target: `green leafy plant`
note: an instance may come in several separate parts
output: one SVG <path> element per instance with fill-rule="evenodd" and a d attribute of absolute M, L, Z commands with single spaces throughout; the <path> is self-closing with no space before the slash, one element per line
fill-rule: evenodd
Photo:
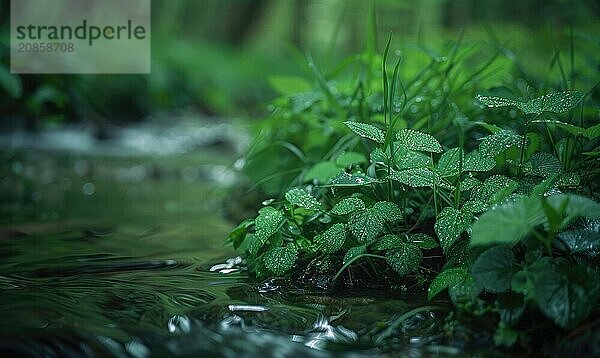
<path fill-rule="evenodd" d="M 594 311 L 600 295 L 599 271 L 600 227 L 594 220 L 600 218 L 600 205 L 595 200 L 598 175 L 592 162 L 597 159 L 597 125 L 587 127 L 570 124 L 563 118 L 584 102 L 585 95 L 577 91 L 550 92 L 526 101 L 494 96 L 473 95 L 464 105 L 474 117 L 481 118 L 487 110 L 472 104 L 478 103 L 501 112 L 514 107 L 521 113 L 505 126 L 469 119 L 458 108 L 465 94 L 457 84 L 464 84 L 459 75 L 439 85 L 446 88 L 438 111 L 449 117 L 433 124 L 432 99 L 429 115 L 412 115 L 408 108 L 415 105 L 413 91 L 427 91 L 427 86 L 403 81 L 399 76 L 400 58 L 391 70 L 387 66 L 391 43 L 390 37 L 382 58 L 382 89 L 361 97 L 366 102 L 355 107 L 333 95 L 323 94 L 322 100 L 330 105 L 329 120 L 341 137 L 334 143 L 326 140 L 318 145 L 319 151 L 326 154 L 317 162 L 305 160 L 299 174 L 276 199 L 266 201 L 255 219 L 243 221 L 229 236 L 235 248 L 247 250 L 249 270 L 259 278 L 282 276 L 302 277 L 325 273 L 330 283 L 318 288 L 350 287 L 361 279 L 427 291 L 429 299 L 437 299 L 446 289 L 460 316 L 490 317 L 496 330 L 495 342 L 500 345 L 526 344 L 531 325 L 524 317 L 538 314 L 562 329 L 573 329 Z M 291 146 L 287 143 L 287 149 L 299 158 L 307 159 L 303 144 Z M 451 65 L 460 51 L 453 46 L 449 56 Z M 417 77 L 424 81 L 444 81 L 439 77 Z M 312 268 L 326 262 L 324 271 L 316 272 Z M 373 95 L 381 100 L 379 107 L 371 102 Z M 359 82 L 357 91 L 372 87 Z M 320 74 L 316 81 L 324 92 Z M 367 101 L 369 110 L 359 110 Z"/>

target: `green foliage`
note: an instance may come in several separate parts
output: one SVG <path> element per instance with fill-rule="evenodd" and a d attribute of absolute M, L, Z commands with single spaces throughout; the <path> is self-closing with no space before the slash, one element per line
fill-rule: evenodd
<path fill-rule="evenodd" d="M 427 152 L 440 153 L 442 152 L 442 148 L 439 142 L 432 136 L 428 134 L 413 130 L 409 129 L 404 129 L 397 133 L 396 138 L 400 144 L 406 146 L 408 149 L 416 151 L 423 151 Z"/>
<path fill-rule="evenodd" d="M 299 188 L 294 188 L 287 192 L 285 195 L 286 200 L 290 203 L 303 208 L 311 210 L 317 210 L 322 209 L 321 204 L 311 195 L 303 189 Z"/>
<path fill-rule="evenodd" d="M 332 93 L 320 72 L 315 75 L 321 89 L 318 98 L 301 111 L 315 111 L 316 102 L 326 107 L 315 116 L 315 123 L 322 123 L 325 115 L 338 135 L 334 142 L 314 140 L 313 147 L 287 147 L 304 161 L 298 175 L 270 206 L 261 209 L 257 218 L 243 223 L 231 233 L 229 240 L 237 247 L 246 248 L 256 276 L 311 274 L 303 264 L 317 260 L 331 262 L 337 272 L 332 278 L 334 282 L 346 271 L 350 276 L 382 277 L 409 283 L 411 288 L 427 287 L 429 300 L 447 290 L 450 301 L 465 315 L 493 318 L 496 345 L 510 346 L 524 339 L 532 324 L 524 318 L 541 313 L 560 328 L 569 329 L 586 319 L 595 308 L 600 290 L 597 273 L 600 269 L 600 236 L 598 226 L 576 226 L 585 218 L 600 218 L 600 204 L 595 201 L 598 175 L 597 168 L 597 124 L 586 128 L 558 120 L 560 114 L 573 110 L 584 96 L 576 91 L 551 93 L 526 102 L 500 97 L 476 96 L 479 101 L 489 107 L 517 106 L 524 114 L 509 113 L 518 121 L 496 120 L 492 115 L 473 105 L 472 98 L 455 89 L 456 97 L 440 106 L 429 100 L 427 109 L 420 108 L 415 96 L 430 96 L 426 84 L 411 95 L 414 86 L 399 78 L 398 66 L 391 72 L 386 67 L 390 46 L 388 42 L 383 60 L 383 87 L 371 87 L 371 95 L 363 95 L 367 85 L 361 81 L 350 99 Z M 281 89 L 305 86 L 300 81 L 278 82 Z M 374 67 L 371 62 L 364 70 L 372 76 Z M 398 83 L 406 94 L 398 99 Z M 349 104 L 360 101 L 358 108 Z"/>
<path fill-rule="evenodd" d="M 576 91 L 563 91 L 565 92 L 553 93 L 534 98 L 526 102 L 499 97 L 493 97 L 478 95 L 476 98 L 485 105 L 490 108 L 497 107 L 514 106 L 520 109 L 526 114 L 540 114 L 543 112 L 564 113 L 572 109 L 580 102 L 583 97 L 583 93 Z"/>
<path fill-rule="evenodd" d="M 264 261 L 267 269 L 276 275 L 281 275 L 288 271 L 294 264 L 296 260 L 298 255 L 298 251 L 294 245 L 288 245 L 284 247 L 277 247 L 270 250 L 265 253 Z"/>
<path fill-rule="evenodd" d="M 344 122 L 353 132 L 360 136 L 374 141 L 378 143 L 383 143 L 385 136 L 384 132 L 380 129 L 372 125 L 364 123 L 356 122 Z"/>

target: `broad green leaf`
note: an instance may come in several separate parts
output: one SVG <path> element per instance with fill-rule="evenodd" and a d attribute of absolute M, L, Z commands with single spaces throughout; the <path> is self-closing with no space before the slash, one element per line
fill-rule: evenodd
<path fill-rule="evenodd" d="M 461 150 L 460 148 L 452 148 L 442 154 L 438 162 L 436 170 L 438 175 L 441 177 L 450 177 L 458 175 L 459 171 Z"/>
<path fill-rule="evenodd" d="M 590 274 L 584 267 L 579 266 L 572 268 L 569 272 L 553 271 L 549 270 L 542 273 L 535 279 L 535 299 L 541 311 L 558 325 L 564 328 L 571 328 L 575 326 L 591 313 L 594 309 L 596 305 L 600 291 L 600 286 L 597 273 Z"/>
<path fill-rule="evenodd" d="M 358 198 L 350 197 L 342 200 L 335 205 L 330 212 L 336 215 L 344 215 L 349 214 L 355 211 L 365 209 L 365 205 L 363 201 Z"/>
<path fill-rule="evenodd" d="M 275 233 L 279 228 L 284 219 L 284 214 L 280 211 L 272 207 L 268 206 L 259 210 L 259 216 L 255 220 L 256 233 L 268 237 Z"/>
<path fill-rule="evenodd" d="M 527 102 L 499 97 L 492 97 L 479 95 L 475 98 L 488 107 L 497 107 L 514 106 L 520 109 L 526 114 L 540 114 L 543 112 L 564 113 L 572 109 L 580 102 L 583 97 L 583 93 L 576 91 L 563 91 L 565 92 L 551 93 L 532 99 Z"/>
<path fill-rule="evenodd" d="M 309 169 L 304 176 L 304 181 L 311 181 L 316 179 L 320 184 L 328 183 L 330 179 L 341 173 L 342 169 L 335 163 L 331 161 L 324 161 L 316 164 Z"/>
<path fill-rule="evenodd" d="M 571 194 L 562 194 L 560 195 L 555 195 L 545 198 L 549 204 L 557 210 L 560 208 L 564 208 L 564 213 L 562 213 L 568 217 L 563 222 L 563 228 L 574 219 L 578 217 L 600 218 L 600 203 L 596 202 L 593 200 L 582 196 Z"/>
<path fill-rule="evenodd" d="M 362 153 L 354 152 L 344 152 L 339 156 L 337 157 L 336 162 L 337 165 L 343 168 L 355 164 L 367 162 L 365 157 Z"/>
<path fill-rule="evenodd" d="M 264 259 L 264 263 L 267 269 L 276 275 L 281 275 L 288 271 L 295 263 L 298 255 L 298 251 L 295 245 L 290 244 L 284 247 L 277 247 L 270 250 L 265 253 Z"/>
<path fill-rule="evenodd" d="M 333 178 L 329 186 L 336 187 L 351 187 L 369 185 L 375 183 L 381 182 L 378 179 L 370 177 L 364 174 L 358 173 L 354 174 L 350 174 L 343 172 Z"/>
<path fill-rule="evenodd" d="M 481 156 L 488 157 L 494 157 L 512 147 L 517 147 L 521 145 L 522 141 L 522 136 L 506 130 L 503 130 L 498 132 L 494 133 L 483 138 L 483 139 L 479 146 L 479 152 Z"/>
<path fill-rule="evenodd" d="M 436 222 L 434 226 L 435 231 L 440 241 L 444 252 L 447 252 L 464 231 L 468 229 L 473 218 L 473 215 L 469 212 L 464 212 L 450 207 L 446 207 L 438 214 Z"/>
<path fill-rule="evenodd" d="M 428 299 L 430 300 L 449 287 L 457 285 L 464 281 L 469 275 L 468 269 L 465 267 L 457 267 L 455 268 L 451 268 L 443 271 L 439 274 L 436 277 L 432 282 L 428 290 Z"/>
<path fill-rule="evenodd" d="M 508 291 L 510 288 L 512 278 L 518 269 L 516 265 L 515 257 L 511 249 L 505 246 L 497 246 L 489 249 L 482 253 L 475 262 L 472 267 L 471 273 L 479 285 L 490 292 L 497 293 Z"/>
<path fill-rule="evenodd" d="M 288 191 L 285 195 L 286 200 L 290 203 L 309 210 L 321 210 L 322 206 L 320 202 L 310 194 L 303 189 L 299 188 L 295 188 Z"/>
<path fill-rule="evenodd" d="M 349 249 L 345 255 L 343 260 L 343 264 L 346 264 L 356 257 L 366 252 L 366 245 L 361 245 L 363 246 L 352 247 L 354 248 Z"/>
<path fill-rule="evenodd" d="M 400 209 L 395 203 L 384 201 L 376 202 L 371 210 L 375 211 L 383 220 L 390 222 L 394 222 L 402 219 L 403 217 L 402 211 Z"/>
<path fill-rule="evenodd" d="M 534 176 L 539 176 L 545 178 L 555 175 L 560 175 L 563 171 L 563 166 L 559 159 L 552 155 L 544 152 L 538 152 L 533 155 L 531 159 L 531 163 L 532 169 L 526 174 Z"/>
<path fill-rule="evenodd" d="M 372 248 L 375 250 L 379 250 L 379 251 L 392 249 L 399 248 L 402 243 L 402 239 L 399 236 L 395 235 L 387 234 L 389 235 L 385 235 L 379 239 L 375 242 Z"/>
<path fill-rule="evenodd" d="M 410 236 L 409 241 L 417 245 L 419 248 L 427 250 L 435 248 L 439 246 L 437 242 L 430 236 L 426 234 L 422 233 L 418 233 Z"/>
<path fill-rule="evenodd" d="M 332 253 L 336 252 L 341 249 L 344 243 L 346 238 L 345 231 L 345 224 L 338 223 L 333 225 L 328 229 L 320 235 L 316 236 L 315 239 L 317 247 L 319 250 L 325 253 Z"/>
<path fill-rule="evenodd" d="M 525 237 L 533 228 L 541 224 L 545 221 L 545 216 L 539 200 L 520 200 L 515 202 L 511 202 L 504 204 L 486 212 L 474 223 L 471 244 L 472 246 L 502 243 L 510 244 L 518 241 Z"/>
<path fill-rule="evenodd" d="M 542 200 L 546 200 L 547 205 L 558 211 L 561 216 L 566 218 L 561 222 L 561 227 L 565 227 L 569 222 L 578 217 L 600 218 L 600 204 L 581 196 L 570 194 L 561 194 L 548 197 L 534 197 L 506 203 L 484 213 L 474 225 L 471 245 L 485 245 L 497 243 L 511 244 L 520 240 L 530 233 L 532 229 L 542 224 L 550 224 L 542 206 Z"/>
<path fill-rule="evenodd" d="M 361 211 L 355 212 L 351 215 L 348 224 L 352 233 L 353 233 L 359 243 L 367 244 L 373 241 L 383 229 L 384 224 L 384 220 L 376 209 L 367 209 Z"/>
<path fill-rule="evenodd" d="M 399 142 L 411 150 L 420 151 L 439 153 L 442 153 L 442 148 L 439 142 L 432 136 L 428 134 L 421 132 L 409 129 L 404 129 L 397 133 L 396 138 Z"/>
<path fill-rule="evenodd" d="M 307 92 L 311 91 L 312 87 L 310 83 L 306 80 L 304 78 L 291 76 L 269 76 L 269 82 L 272 88 L 276 90 L 280 94 L 286 95 Z"/>
<path fill-rule="evenodd" d="M 402 242 L 398 248 L 390 250 L 386 253 L 386 260 L 389 266 L 397 272 L 401 277 L 417 270 L 422 259 L 422 253 L 418 246 L 412 243 Z"/>
<path fill-rule="evenodd" d="M 463 172 L 484 172 L 492 170 L 495 167 L 496 163 L 495 159 L 493 157 L 481 155 L 479 151 L 474 151 L 465 156 L 463 167 Z"/>
<path fill-rule="evenodd" d="M 360 136 L 374 141 L 378 143 L 383 144 L 385 139 L 385 135 L 382 130 L 372 125 L 364 123 L 349 121 L 344 122 L 354 133 Z"/>

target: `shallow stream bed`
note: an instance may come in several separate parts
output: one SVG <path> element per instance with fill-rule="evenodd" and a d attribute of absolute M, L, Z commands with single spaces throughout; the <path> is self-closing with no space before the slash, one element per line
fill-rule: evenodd
<path fill-rule="evenodd" d="M 126 142 L 121 139 L 87 147 L 82 144 L 64 147 L 64 142 L 36 137 L 28 143 L 26 138 L 3 148 L 0 176 L 0 355 L 14 353 L 26 356 L 102 356 L 137 357 L 181 355 L 186 356 L 358 356 L 376 354 L 390 356 L 441 356 L 466 354 L 460 348 L 441 345 L 444 340 L 443 321 L 449 306 L 444 302 L 433 302 L 401 292 L 341 292 L 333 296 L 281 285 L 279 281 L 256 282 L 249 279 L 232 249 L 223 245 L 224 239 L 234 223 L 226 220 L 222 203 L 232 179 L 228 165 L 234 160 L 235 150 L 222 143 L 211 146 L 202 143 L 160 154 L 118 146 Z M 190 143 L 190 130 L 183 130 L 181 135 L 174 135 L 172 141 Z M 169 149 L 168 143 L 162 143 L 162 148 Z M 133 138 L 142 136 L 134 131 Z"/>

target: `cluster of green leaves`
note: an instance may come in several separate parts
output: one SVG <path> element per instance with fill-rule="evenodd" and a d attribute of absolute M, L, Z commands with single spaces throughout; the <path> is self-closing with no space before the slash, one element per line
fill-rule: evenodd
<path fill-rule="evenodd" d="M 268 200 L 255 219 L 245 221 L 232 232 L 230 240 L 236 248 L 247 250 L 250 269 L 259 277 L 290 275 L 305 270 L 309 262 L 326 259 L 337 269 L 333 281 L 347 270 L 400 280 L 415 279 L 420 285 L 429 282 L 428 295 L 432 299 L 447 289 L 451 300 L 461 312 L 477 315 L 497 313 L 497 344 L 511 345 L 524 336 L 531 323 L 522 317 L 539 312 L 561 328 L 573 328 L 593 311 L 599 296 L 600 225 L 589 220 L 600 217 L 600 204 L 595 203 L 597 172 L 599 125 L 586 126 L 564 118 L 582 103 L 585 96 L 579 91 L 550 92 L 526 101 L 494 96 L 475 95 L 479 108 L 473 105 L 473 96 L 463 112 L 458 109 L 464 94 L 450 89 L 442 106 L 448 118 L 433 125 L 433 116 L 411 116 L 407 108 L 412 103 L 406 87 L 398 76 L 400 60 L 390 72 L 386 67 L 390 45 L 389 41 L 383 56 L 381 106 L 360 117 L 354 109 L 337 119 L 346 133 L 339 142 L 315 144 L 326 154 L 320 162 L 306 162 L 301 172 L 280 200 Z M 481 119 L 482 107 L 499 108 L 488 116 L 519 110 L 518 123 L 493 124 Z M 463 82 L 448 80 L 440 85 L 447 90 Z M 287 149 L 302 158 L 304 151 L 287 143 Z M 440 257 L 446 260 L 438 273 Z"/>

